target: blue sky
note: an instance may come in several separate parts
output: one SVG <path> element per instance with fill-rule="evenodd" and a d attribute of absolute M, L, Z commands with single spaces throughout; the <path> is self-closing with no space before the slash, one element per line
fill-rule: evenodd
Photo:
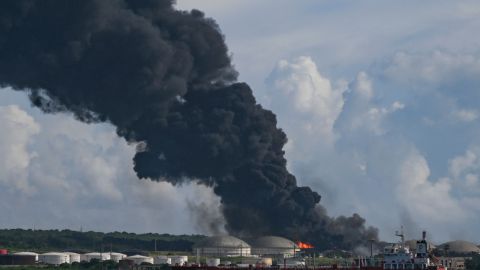
<path fill-rule="evenodd" d="M 366 218 L 368 223 L 379 228 L 383 239 L 389 240 L 399 226 L 404 225 L 408 236 L 415 237 L 425 228 L 436 243 L 453 239 L 465 239 L 480 243 L 480 235 L 474 231 L 480 226 L 480 122 L 480 38 L 475 34 L 480 25 L 480 3 L 472 1 L 274 1 L 178 0 L 178 9 L 200 9 L 217 21 L 225 36 L 241 81 L 246 81 L 252 86 L 258 102 L 278 114 L 279 124 L 290 138 L 286 148 L 289 169 L 295 174 L 302 185 L 309 185 L 322 195 L 322 201 L 331 215 L 350 215 L 356 211 Z M 140 232 L 209 233 L 200 225 L 195 225 L 194 207 L 209 207 L 217 217 L 219 201 L 208 188 L 192 185 L 173 187 L 168 184 L 137 180 L 132 170 L 131 159 L 134 148 L 115 136 L 113 127 L 107 124 L 89 125 L 75 121 L 69 114 L 45 115 L 30 106 L 24 95 L 6 88 L 0 91 L 0 125 L 5 128 L 0 134 L 0 149 L 7 158 L 0 161 L 0 203 L 16 205 L 5 212 L 0 227 L 84 228 L 104 231 L 123 230 Z"/>

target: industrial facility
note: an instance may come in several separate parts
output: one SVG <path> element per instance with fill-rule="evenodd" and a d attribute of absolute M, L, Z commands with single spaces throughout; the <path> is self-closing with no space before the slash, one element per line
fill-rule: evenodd
<path fill-rule="evenodd" d="M 459 240 L 455 240 L 457 241 L 453 241 L 447 242 L 442 244 L 437 247 L 437 252 L 439 253 L 455 255 L 467 255 L 476 254 L 480 253 L 480 248 L 476 245 L 473 243 L 467 241 Z"/>
<path fill-rule="evenodd" d="M 257 238 L 243 240 L 234 236 L 225 235 L 208 237 L 198 242 L 190 253 L 161 255 L 157 252 L 153 253 L 144 252 L 132 253 L 125 251 L 127 254 L 115 252 L 93 252 L 81 254 L 73 252 L 54 252 L 38 253 L 26 251 L 10 253 L 5 249 L 0 249 L 0 265 L 57 265 L 97 261 L 111 261 L 119 263 L 119 269 L 157 269 L 162 265 L 171 265 L 175 269 L 192 269 L 200 265 L 211 267 L 235 266 L 244 268 L 253 266 L 263 268 L 275 265 L 290 269 L 295 268 L 304 268 L 315 263 L 315 256 L 312 257 L 312 252 L 306 252 L 314 247 L 305 243 L 297 242 L 278 236 L 265 236 Z M 457 240 L 441 244 L 436 247 L 427 242 L 420 247 L 430 253 L 436 254 L 439 264 L 446 267 L 450 270 L 464 270 L 466 261 L 474 254 L 480 254 L 480 248 L 471 242 Z M 404 247 L 417 255 L 420 241 L 416 240 L 402 241 Z M 352 263 L 363 260 L 351 259 Z M 151 268 L 145 267 L 151 264 Z M 386 250 L 390 250 L 387 245 Z"/>
<path fill-rule="evenodd" d="M 283 261 L 287 258 L 289 263 L 292 261 L 295 265 L 304 265 L 304 260 L 298 259 L 294 262 L 296 256 L 301 254 L 301 249 L 292 241 L 283 237 L 273 236 L 266 236 L 248 240 L 246 241 L 233 236 L 223 235 L 225 236 L 214 236 L 206 238 L 196 244 L 193 249 L 191 254 L 196 264 L 203 263 L 210 266 L 216 266 L 227 263 L 228 264 L 233 263 L 229 261 L 224 261 L 225 258 L 241 258 L 235 262 L 252 266 L 258 264 L 269 266 L 276 261 Z M 134 265 L 152 264 L 159 265 L 166 264 L 180 266 L 189 264 L 189 257 L 185 255 L 163 255 L 143 256 L 148 254 L 134 254 L 131 256 L 122 253 L 112 252 L 93 252 L 81 254 L 73 252 L 49 252 L 40 254 L 26 251 L 9 254 L 7 250 L 2 250 L 2 254 L 0 254 L 0 264 L 4 265 L 23 264 L 58 265 L 69 263 L 89 262 L 93 260 L 104 261 L 110 260 L 121 264 Z"/>
<path fill-rule="evenodd" d="M 292 241 L 288 239 L 282 237 L 272 236 L 265 236 L 256 239 L 251 242 L 251 252 L 253 255 L 264 256 L 271 256 L 287 258 L 292 257 L 296 254 L 300 252 L 300 248 Z"/>
<path fill-rule="evenodd" d="M 237 256 L 251 256 L 251 246 L 244 241 L 238 238 L 231 236 L 213 236 L 207 238 L 196 245 L 195 245 L 194 249 L 197 256 L 216 256 L 220 257 Z"/>
<path fill-rule="evenodd" d="M 300 252 L 300 248 L 292 241 L 283 237 L 273 236 L 265 236 L 250 240 L 245 241 L 232 236 L 211 236 L 195 245 L 194 250 L 197 255 L 200 256 L 235 257 L 235 256 L 254 257 L 272 256 L 285 258 L 294 257 L 296 253 Z"/>

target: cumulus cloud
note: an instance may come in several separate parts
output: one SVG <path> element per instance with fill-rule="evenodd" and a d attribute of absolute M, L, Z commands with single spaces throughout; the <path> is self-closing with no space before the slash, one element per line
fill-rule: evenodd
<path fill-rule="evenodd" d="M 468 148 L 463 154 L 456 156 L 449 161 L 448 166 L 450 177 L 453 183 L 461 188 L 465 197 L 480 197 L 480 184 L 479 180 L 480 174 L 480 145 L 475 145 Z"/>
<path fill-rule="evenodd" d="M 454 117 L 458 119 L 460 121 L 466 122 L 470 122 L 476 120 L 478 117 L 478 112 L 475 110 L 461 109 L 453 112 Z"/>
<path fill-rule="evenodd" d="M 298 176 L 301 183 L 310 184 L 323 195 L 322 201 L 333 214 L 348 214 L 356 211 L 367 217 L 369 223 L 380 227 L 383 239 L 387 239 L 400 223 L 430 230 L 437 241 L 459 236 L 480 241 L 473 233 L 480 225 L 478 207 L 480 203 L 478 190 L 479 166 L 478 113 L 480 63 L 478 53 L 479 38 L 474 34 L 480 22 L 478 2 L 407 1 L 397 5 L 368 1 L 359 5 L 345 5 L 340 2 L 318 1 L 302 5 L 288 1 L 266 1 L 259 5 L 247 4 L 252 1 L 203 1 L 179 0 L 177 7 L 185 9 L 198 8 L 217 19 L 225 34 L 242 79 L 252 84 L 262 104 L 266 104 L 277 113 L 280 124 L 290 137 L 287 150 L 289 166 Z M 6 170 L 6 160 L 0 161 L 0 203 L 15 203 L 17 208 L 2 208 L 3 226 L 31 226 L 34 221 L 45 226 L 77 226 L 82 223 L 96 224 L 97 228 L 181 232 L 200 230 L 186 226 L 191 221 L 181 193 L 193 197 L 200 194 L 206 205 L 216 205 L 206 188 L 193 186 L 173 187 L 165 183 L 152 183 L 135 179 L 131 173 L 131 148 L 117 138 L 109 126 L 79 124 L 70 117 L 44 116 L 28 108 L 28 100 L 7 90 L 8 94 L 0 92 L 1 118 L 0 146 L 3 154 L 11 150 L 10 145 L 17 145 L 16 156 L 8 157 L 18 170 Z M 11 104 L 16 104 L 28 119 L 26 127 L 7 121 Z M 279 63 L 267 80 L 267 91 L 262 92 L 262 83 L 275 61 L 292 55 L 312 55 Z M 436 215 L 433 220 L 444 218 L 460 207 L 455 225 L 446 221 L 435 224 L 420 214 Z M 428 191 L 430 201 L 417 211 L 414 203 L 422 201 L 416 189 Z M 96 190 L 99 179 L 105 179 L 104 186 Z M 91 174 L 86 173 L 87 166 L 97 167 Z M 108 222 L 98 217 L 110 214 Z M 19 180 L 15 185 L 10 184 L 12 177 Z M 42 207 L 41 215 L 32 205 Z M 277 12 L 271 12 L 272 3 L 277 7 Z M 339 23 L 338 17 L 349 18 Z"/>
<path fill-rule="evenodd" d="M 466 221 L 468 218 L 468 213 L 461 205 L 458 199 L 453 197 L 451 193 L 453 187 L 449 178 L 443 178 L 433 183 L 430 178 L 430 169 L 425 158 L 415 151 L 412 151 L 399 166 L 399 180 L 396 193 L 398 200 L 406 200 L 405 206 L 412 215 L 417 219 L 422 218 L 420 222 L 424 227 L 427 223 L 434 224 L 448 224 L 453 227 L 460 221 Z M 448 215 L 443 214 L 448 212 Z"/>
<path fill-rule="evenodd" d="M 3 155 L 0 161 L 0 204 L 5 205 L 15 205 L 15 207 L 4 207 L 0 212 L 3 218 L 0 223 L 1 227 L 46 228 L 62 228 L 110 231 L 115 230 L 139 232 L 202 233 L 212 233 L 206 229 L 196 227 L 197 221 L 191 214 L 190 208 L 197 205 L 210 207 L 210 212 L 221 216 L 219 209 L 219 200 L 210 188 L 193 184 L 175 187 L 165 182 L 159 183 L 145 180 L 139 181 L 133 171 L 131 159 L 135 150 L 135 145 L 129 145 L 117 136 L 113 127 L 107 124 L 90 125 L 77 121 L 69 114 L 45 115 L 36 109 L 14 105 L 0 105 L 0 125 L 2 129 L 0 136 L 0 151 Z M 4 102 L 12 93 L 4 89 L 0 93 L 1 98 Z"/>
<path fill-rule="evenodd" d="M 342 95 L 346 88 L 346 84 L 342 82 L 333 83 L 319 72 L 316 65 L 310 57 L 297 57 L 291 61 L 283 60 L 279 61 L 267 80 L 269 86 L 265 101 L 265 105 L 270 107 L 279 114 L 286 116 L 284 119 L 289 119 L 288 115 L 295 113 L 298 117 L 294 121 L 290 122 L 288 126 L 299 130 L 300 132 L 322 137 L 322 140 L 328 140 L 331 142 L 334 140 L 333 125 L 341 110 L 343 105 Z M 291 129 L 290 132 L 296 132 Z"/>
<path fill-rule="evenodd" d="M 26 194 L 32 194 L 35 190 L 29 185 L 28 173 L 26 170 L 29 166 L 32 159 L 36 156 L 35 152 L 28 151 L 28 146 L 32 141 L 31 137 L 40 131 L 39 125 L 25 112 L 15 105 L 8 106 L 0 106 L 0 124 L 2 131 L 0 134 L 0 151 L 2 154 L 2 162 L 0 162 L 0 184 L 3 184 L 3 190 L 10 192 L 20 192 Z"/>
<path fill-rule="evenodd" d="M 335 124 L 337 129 L 343 134 L 349 134 L 353 132 L 365 132 L 380 135 L 385 132 L 381 126 L 384 118 L 395 111 L 403 109 L 405 105 L 398 101 L 385 105 L 377 104 L 374 95 L 373 82 L 365 72 L 360 72 L 352 83 L 348 91 L 344 95 L 346 105 L 342 111 L 340 119 Z"/>
<path fill-rule="evenodd" d="M 447 51 L 436 50 L 428 54 L 422 53 L 417 53 L 397 52 L 384 71 L 385 75 L 390 79 L 402 84 L 429 84 L 439 86 L 449 83 L 457 83 L 462 78 L 469 77 L 480 72 L 480 60 L 476 55 L 465 53 L 464 54 L 447 52 Z M 431 90 L 433 88 L 421 88 L 419 87 L 415 89 Z"/>
<path fill-rule="evenodd" d="M 420 54 L 397 53 L 379 70 L 377 65 L 370 72 L 361 71 L 342 88 L 331 87 L 333 79 L 321 76 L 323 83 L 313 84 L 311 78 L 321 73 L 310 58 L 304 57 L 291 61 L 281 60 L 267 80 L 267 99 L 275 112 L 279 111 L 279 122 L 296 146 L 286 149 L 290 167 L 305 183 L 314 186 L 322 195 L 323 204 L 335 214 L 348 214 L 358 212 L 366 217 L 369 223 L 380 226 L 383 237 L 387 239 L 395 229 L 402 224 L 412 226 L 406 230 L 412 234 L 419 234 L 422 229 L 430 230 L 433 238 L 438 241 L 448 240 L 452 237 L 477 237 L 458 228 L 458 224 L 465 224 L 472 229 L 480 225 L 479 210 L 474 204 L 480 200 L 479 185 L 479 148 L 471 146 L 479 142 L 468 134 L 480 131 L 477 122 L 477 107 L 456 98 L 459 92 L 468 94 L 463 99 L 474 98 L 476 94 L 468 89 L 478 85 L 476 66 L 479 58 L 474 55 L 458 55 L 440 52 Z M 300 126 L 311 126 L 310 130 L 318 130 L 315 137 Z M 312 107 L 304 104 L 317 104 Z"/>

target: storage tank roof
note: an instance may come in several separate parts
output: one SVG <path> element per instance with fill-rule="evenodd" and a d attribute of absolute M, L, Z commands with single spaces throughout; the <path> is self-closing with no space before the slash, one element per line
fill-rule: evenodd
<path fill-rule="evenodd" d="M 449 252 L 458 253 L 480 253 L 480 248 L 478 247 L 474 244 L 470 242 L 461 240 L 458 240 L 454 241 L 448 242 L 438 246 L 437 249 L 440 250 L 445 250 L 446 245 L 448 245 L 448 250 Z"/>
<path fill-rule="evenodd" d="M 251 246 L 255 248 L 283 248 L 287 249 L 298 248 L 298 246 L 292 241 L 288 239 L 282 237 L 274 236 L 266 236 L 255 239 L 251 242 Z"/>
<path fill-rule="evenodd" d="M 57 256 L 63 256 L 68 255 L 68 254 L 56 252 L 49 252 L 41 254 L 42 255 Z"/>
<path fill-rule="evenodd" d="M 31 252 L 17 252 L 13 254 L 16 255 L 32 255 L 37 256 L 38 254 L 39 253 Z"/>
<path fill-rule="evenodd" d="M 92 252 L 90 253 L 86 253 L 83 255 L 95 256 L 99 256 L 102 254 L 97 252 L 96 252 Z"/>
<path fill-rule="evenodd" d="M 149 257 L 148 257 L 140 255 L 135 255 L 127 257 L 127 259 L 136 259 L 151 258 Z"/>
<path fill-rule="evenodd" d="M 238 248 L 240 247 L 245 248 L 249 248 L 250 246 L 249 244 L 242 240 L 238 238 L 231 236 L 213 236 L 205 239 L 201 241 L 195 245 L 196 248 L 217 247 L 231 247 Z"/>

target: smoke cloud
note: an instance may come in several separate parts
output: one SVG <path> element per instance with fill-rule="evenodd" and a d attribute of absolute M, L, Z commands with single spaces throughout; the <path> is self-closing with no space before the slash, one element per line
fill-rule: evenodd
<path fill-rule="evenodd" d="M 27 91 L 33 104 L 48 113 L 71 111 L 76 118 L 87 123 L 110 122 L 116 127 L 118 135 L 127 141 L 138 145 L 133 161 L 137 177 L 179 184 L 192 179 L 214 188 L 214 192 L 220 197 L 227 232 L 241 236 L 254 236 L 266 234 L 282 235 L 294 239 L 306 239 L 321 248 L 351 248 L 377 238 L 377 229 L 365 226 L 365 220 L 356 214 L 351 217 L 330 218 L 319 204 L 320 196 L 308 187 L 299 187 L 294 176 L 287 171 L 283 148 L 288 138 L 278 126 L 275 115 L 258 105 L 248 84 L 236 82 L 237 73 L 233 67 L 222 35 L 217 24 L 196 9 L 190 12 L 176 11 L 171 0 L 36 0 L 8 0 L 0 2 L 0 84 L 21 91 Z"/>

